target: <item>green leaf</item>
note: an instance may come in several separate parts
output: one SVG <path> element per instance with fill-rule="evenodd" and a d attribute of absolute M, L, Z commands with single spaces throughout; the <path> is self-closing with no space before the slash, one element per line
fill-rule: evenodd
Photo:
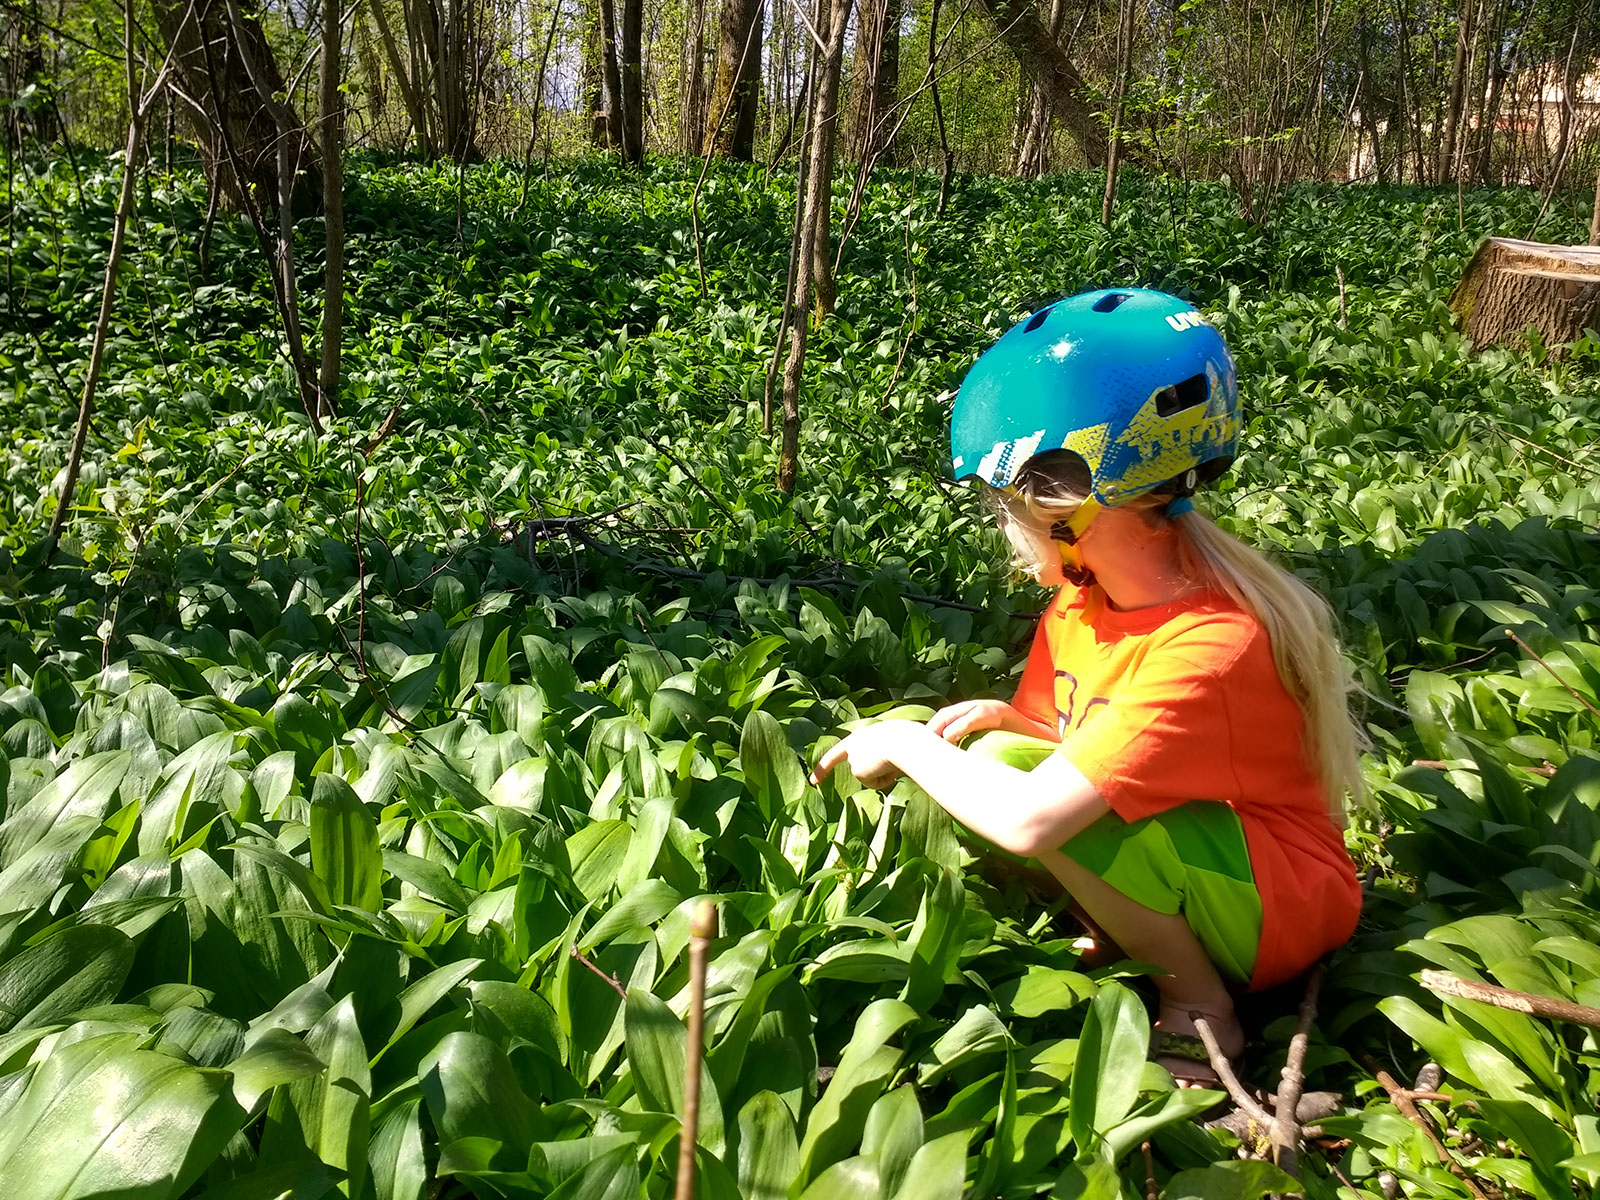
<path fill-rule="evenodd" d="M 859 1156 L 836 1162 L 815 1179 L 801 1194 L 800 1200 L 877 1200 L 882 1194 L 877 1163 L 871 1157 Z"/>
<path fill-rule="evenodd" d="M 132 965 L 135 950 L 130 939 L 119 930 L 103 925 L 88 924 L 66 927 L 0 966 L 0 1033 L 57 1022 L 81 1009 L 114 1001 Z"/>
<path fill-rule="evenodd" d="M 1098 1139 L 1126 1116 L 1137 1098 L 1150 1038 L 1147 1016 L 1137 995 L 1122 985 L 1110 981 L 1102 986 L 1090 1006 L 1071 1075 L 1069 1126 L 1080 1156 L 1090 1152 Z"/>
<path fill-rule="evenodd" d="M 676 1116 L 683 1114 L 683 1094 L 687 1068 L 687 1029 L 665 1003 L 651 993 L 636 988 L 629 991 L 625 1009 L 625 1041 L 627 1058 L 639 1099 L 646 1110 Z M 696 1141 L 714 1154 L 721 1155 L 724 1143 L 724 1122 L 720 1100 L 712 1075 L 702 1060 L 701 1067 L 699 1121 Z"/>
<path fill-rule="evenodd" d="M 930 1048 L 919 1065 L 918 1084 L 928 1086 L 949 1071 L 978 1057 L 1003 1051 L 1013 1041 L 1005 1027 L 989 1008 L 982 1006 L 973 1006 Z"/>
<path fill-rule="evenodd" d="M 381 907 L 383 866 L 376 821 L 348 784 L 341 778 L 328 772 L 316 777 L 310 811 L 312 869 L 326 882 L 331 903 L 349 905 L 374 913 Z"/>
<path fill-rule="evenodd" d="M 907 1167 L 898 1191 L 893 1195 L 892 1200 L 959 1200 L 963 1194 L 966 1170 L 966 1150 L 970 1134 L 960 1131 L 944 1135 L 924 1144 L 916 1151 Z"/>
<path fill-rule="evenodd" d="M 767 1089 L 756 1093 L 739 1111 L 738 1183 L 745 1200 L 784 1200 L 799 1171 L 799 1150 L 794 1121 L 790 1111 L 777 1094 Z"/>
<path fill-rule="evenodd" d="M 322 1163 L 310 1160 L 300 1160 L 264 1168 L 233 1178 L 209 1188 L 200 1194 L 197 1200 L 317 1200 L 333 1191 L 343 1174 Z"/>
<path fill-rule="evenodd" d="M 27 1196 L 31 1200 L 77 1200 L 113 1196 L 127 1200 L 168 1200 L 181 1194 L 218 1154 L 244 1121 L 244 1114 L 233 1101 L 226 1072 L 202 1070 L 155 1051 L 139 1049 L 132 1034 L 107 1034 L 58 1048 L 35 1070 L 21 1097 L 0 1124 L 0 1196 Z"/>
<path fill-rule="evenodd" d="M 1172 1178 L 1164 1194 L 1164 1200 L 1255 1200 L 1273 1193 L 1301 1195 L 1305 1190 L 1298 1181 L 1274 1165 L 1260 1161 L 1234 1161 L 1216 1163 L 1204 1168 L 1181 1171 Z"/>
<path fill-rule="evenodd" d="M 464 959 L 438 968 L 406 988 L 399 996 L 400 1015 L 395 1031 L 384 1046 L 372 1060 L 374 1064 L 408 1032 L 432 1008 L 483 965 L 483 959 Z"/>
<path fill-rule="evenodd" d="M 263 1168 L 233 1178 L 209 1188 L 198 1195 L 197 1200 L 317 1200 L 333 1191 L 343 1174 L 322 1163 L 309 1160 L 300 1160 Z"/>
<path fill-rule="evenodd" d="M 0 866 L 9 867 L 16 863 L 23 853 L 45 838 L 52 829 L 77 817 L 91 817 L 98 823 L 104 819 L 132 761 L 130 751 L 118 750 L 88 756 L 73 763 L 36 793 L 24 806 L 14 809 L 0 827 Z"/>
<path fill-rule="evenodd" d="M 586 951 L 633 929 L 652 925 L 677 907 L 683 898 L 670 886 L 660 879 L 650 879 L 623 892 L 617 901 L 578 942 L 578 949 Z"/>
<path fill-rule="evenodd" d="M 274 1087 L 316 1074 L 326 1069 L 326 1064 L 299 1038 L 282 1029 L 273 1028 L 267 1030 L 251 1044 L 246 1052 L 229 1064 L 234 1098 L 243 1110 L 250 1113 L 264 1094 Z"/>
<path fill-rule="evenodd" d="M 368 1151 L 370 1174 L 378 1200 L 426 1200 L 429 1176 L 425 1158 L 420 1116 L 422 1100 L 412 1098 L 390 1109 L 377 1124 Z"/>
<path fill-rule="evenodd" d="M 503 1051 L 481 1035 L 461 1032 L 448 1034 L 417 1066 L 425 1101 L 442 1146 L 465 1137 L 488 1137 L 505 1145 L 517 1166 L 526 1164 L 528 1148 L 538 1139 L 544 1124 L 519 1083 Z"/>
<path fill-rule="evenodd" d="M 344 997 L 306 1035 L 306 1048 L 327 1064 L 326 1071 L 290 1084 L 288 1090 L 307 1147 L 323 1162 L 346 1173 L 339 1186 L 345 1196 L 358 1200 L 366 1177 L 370 1121 L 371 1073 L 351 996 Z"/>
<path fill-rule="evenodd" d="M 881 999 L 870 1004 L 857 1019 L 851 1039 L 830 1082 L 810 1114 L 800 1150 L 802 1167 L 796 1179 L 802 1183 L 809 1182 L 828 1166 L 844 1158 L 858 1144 L 868 1113 L 899 1063 L 902 1053 L 885 1043 L 917 1018 L 917 1012 L 899 1000 Z"/>
<path fill-rule="evenodd" d="M 788 741 L 776 718 L 764 710 L 756 709 L 746 718 L 740 737 L 739 755 L 746 785 L 754 796 L 764 821 L 769 822 L 798 803 L 804 793 L 805 777 L 799 757 Z"/>
<path fill-rule="evenodd" d="M 909 1084 L 888 1092 L 873 1105 L 864 1127 L 861 1150 L 863 1155 L 877 1158 L 880 1185 L 883 1195 L 892 1197 L 899 1188 L 917 1150 L 922 1146 L 924 1134 L 922 1116 L 915 1091 Z"/>

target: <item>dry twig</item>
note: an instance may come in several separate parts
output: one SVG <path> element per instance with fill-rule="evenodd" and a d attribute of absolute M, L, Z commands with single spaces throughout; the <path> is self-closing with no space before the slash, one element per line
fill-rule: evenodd
<path fill-rule="evenodd" d="M 600 968 L 574 945 L 570 955 L 586 968 L 610 986 L 625 1003 L 627 996 L 627 992 L 617 978 L 609 974 Z"/>
<path fill-rule="evenodd" d="M 1593 1029 L 1600 1029 L 1600 1008 L 1583 1005 L 1461 978 L 1446 972 L 1424 968 L 1420 974 L 1423 986 L 1436 993 L 1455 996 L 1530 1015 L 1559 1020 Z"/>
<path fill-rule="evenodd" d="M 717 913 L 711 898 L 703 898 L 697 905 L 692 922 L 689 949 L 690 979 L 690 999 L 684 1092 L 684 1111 L 680 1135 L 675 1200 L 693 1200 L 695 1153 L 698 1131 L 707 957 L 710 944 L 717 932 Z"/>
<path fill-rule="evenodd" d="M 1309 1043 L 1310 1028 L 1316 1016 L 1319 992 L 1326 970 L 1326 962 L 1319 962 L 1311 973 L 1299 1014 L 1299 1024 L 1292 1039 L 1276 1096 L 1275 1113 L 1270 1135 L 1274 1160 L 1279 1167 L 1290 1174 L 1298 1174 L 1298 1148 L 1302 1131 L 1297 1116 L 1298 1104 L 1304 1089 L 1304 1065 Z"/>
<path fill-rule="evenodd" d="M 1190 1012 L 1190 1016 L 1199 1035 L 1207 1050 L 1211 1065 L 1233 1102 L 1264 1129 L 1270 1128 L 1274 1120 L 1247 1091 L 1238 1080 L 1227 1057 L 1222 1051 L 1216 1037 L 1204 1015 L 1198 1012 Z"/>
<path fill-rule="evenodd" d="M 1385 1090 L 1398 1112 L 1420 1128 L 1433 1146 L 1441 1164 L 1452 1174 L 1461 1180 L 1476 1200 L 1489 1200 L 1484 1191 L 1462 1164 L 1457 1161 L 1440 1136 L 1438 1130 L 1429 1116 L 1417 1107 L 1416 1100 L 1425 1097 L 1402 1086 L 1370 1056 L 1362 1055 L 1363 1061 L 1373 1073 L 1374 1077 Z"/>

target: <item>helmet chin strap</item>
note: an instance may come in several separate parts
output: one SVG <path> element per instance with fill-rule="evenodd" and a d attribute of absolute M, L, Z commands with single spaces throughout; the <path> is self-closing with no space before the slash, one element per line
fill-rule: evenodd
<path fill-rule="evenodd" d="M 1070 582 L 1079 587 L 1090 587 L 1095 581 L 1095 575 L 1084 565 L 1081 549 L 1078 544 L 1080 538 L 1103 506 L 1093 495 L 1085 497 L 1068 520 L 1056 523 L 1052 528 L 1051 533 L 1055 540 L 1061 561 L 1063 575 Z"/>

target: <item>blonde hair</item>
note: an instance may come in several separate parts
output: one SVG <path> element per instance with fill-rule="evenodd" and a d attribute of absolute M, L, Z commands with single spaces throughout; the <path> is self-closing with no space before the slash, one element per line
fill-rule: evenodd
<path fill-rule="evenodd" d="M 1165 513 L 1172 495 L 1153 492 L 1124 505 L 1154 526 L 1170 521 L 1180 533 L 1179 562 L 1187 580 L 1214 585 L 1259 622 L 1267 634 L 1279 678 L 1304 715 L 1308 758 L 1320 771 L 1330 814 L 1338 825 L 1344 825 L 1345 797 L 1359 804 L 1365 798 L 1359 758 L 1366 741 L 1352 717 L 1348 700 L 1355 686 L 1339 652 L 1332 609 L 1316 591 L 1258 551 L 1229 535 L 1196 509 L 1171 518 Z M 1005 517 L 1036 531 L 1054 533 L 1076 510 L 1090 490 L 1090 474 L 1082 459 L 1066 451 L 1037 455 L 1020 470 L 1010 493 L 993 493 L 995 505 Z"/>

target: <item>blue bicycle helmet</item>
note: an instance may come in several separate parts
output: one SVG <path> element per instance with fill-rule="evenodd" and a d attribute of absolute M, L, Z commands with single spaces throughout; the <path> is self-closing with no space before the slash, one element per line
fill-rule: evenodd
<path fill-rule="evenodd" d="M 976 475 L 992 486 L 1007 489 L 1030 457 L 1060 448 L 1078 453 L 1089 469 L 1092 490 L 1059 537 L 1073 543 L 1101 507 L 1116 506 L 1156 490 L 1188 497 L 1199 484 L 1223 472 L 1236 454 L 1240 425 L 1235 365 L 1220 335 L 1190 304 L 1157 290 L 1126 288 L 1098 290 L 1066 298 L 1039 310 L 1005 334 L 969 371 L 955 398 L 950 427 L 952 463 L 957 479 Z"/>

